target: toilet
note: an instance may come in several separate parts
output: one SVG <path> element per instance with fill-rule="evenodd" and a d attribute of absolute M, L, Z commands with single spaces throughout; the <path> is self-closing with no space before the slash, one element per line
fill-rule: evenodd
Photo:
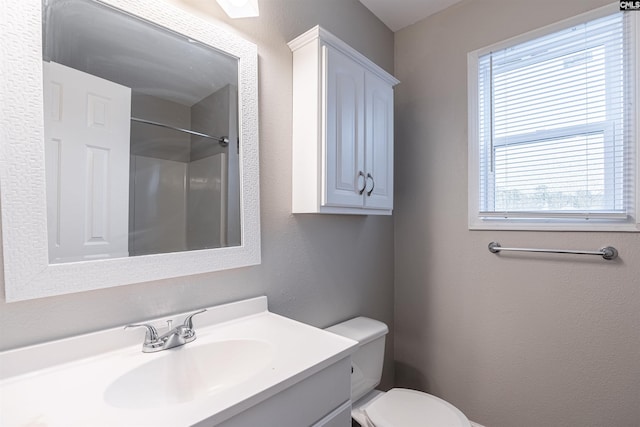
<path fill-rule="evenodd" d="M 358 341 L 358 346 L 352 357 L 351 391 L 352 409 L 352 418 L 363 427 L 471 427 L 470 422 L 462 412 L 448 402 L 426 393 L 408 389 L 394 388 L 386 392 L 375 390 L 381 379 L 384 355 L 385 337 L 388 332 L 387 325 L 379 321 L 364 317 L 358 317 L 327 328 L 327 331 Z"/>

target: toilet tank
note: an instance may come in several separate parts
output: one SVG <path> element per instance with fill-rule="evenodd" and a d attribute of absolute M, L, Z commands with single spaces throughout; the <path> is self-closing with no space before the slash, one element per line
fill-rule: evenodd
<path fill-rule="evenodd" d="M 377 386 L 380 382 L 384 357 L 385 337 L 389 330 L 385 323 L 365 317 L 359 317 L 337 324 L 326 329 L 328 331 L 357 341 L 359 344 L 352 356 L 351 391 L 351 400 L 355 402 Z"/>

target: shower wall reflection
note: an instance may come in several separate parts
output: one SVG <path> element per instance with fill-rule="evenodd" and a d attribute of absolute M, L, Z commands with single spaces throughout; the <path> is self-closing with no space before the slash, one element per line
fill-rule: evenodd
<path fill-rule="evenodd" d="M 206 138 L 166 128 L 135 122 L 131 122 L 131 146 L 129 206 L 129 255 L 140 255 L 241 245 L 239 216 L 240 202 L 237 135 L 237 90 L 233 85 L 228 85 L 189 107 L 185 105 L 160 98 L 134 92 L 132 96 L 132 115 L 179 128 L 192 130 L 209 135 L 228 135 L 230 143 L 226 147 Z"/>

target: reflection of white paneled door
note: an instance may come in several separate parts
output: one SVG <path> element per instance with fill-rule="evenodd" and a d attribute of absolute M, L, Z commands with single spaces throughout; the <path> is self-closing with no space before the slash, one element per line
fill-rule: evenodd
<path fill-rule="evenodd" d="M 77 261 L 89 259 L 128 256 L 128 226 L 131 89 L 77 70 L 59 64 L 44 62 L 44 109 L 49 248 L 49 258 L 51 262 Z"/>

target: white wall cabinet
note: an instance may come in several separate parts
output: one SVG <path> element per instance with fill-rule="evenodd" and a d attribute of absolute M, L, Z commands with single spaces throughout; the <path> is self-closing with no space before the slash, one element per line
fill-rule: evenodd
<path fill-rule="evenodd" d="M 398 80 L 336 37 L 320 27 L 315 27 L 289 43 L 293 56 L 293 153 L 292 212 L 299 213 L 368 214 L 390 215 L 393 208 L 393 87 Z"/>

